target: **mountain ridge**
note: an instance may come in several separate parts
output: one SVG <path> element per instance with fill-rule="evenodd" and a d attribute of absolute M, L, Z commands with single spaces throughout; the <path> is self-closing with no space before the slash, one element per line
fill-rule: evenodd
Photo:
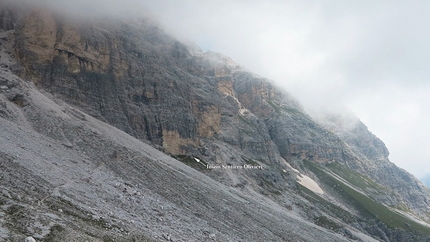
<path fill-rule="evenodd" d="M 249 72 L 226 57 L 214 52 L 202 52 L 173 38 L 151 22 L 130 23 L 122 22 L 90 22 L 68 21 L 49 11 L 35 11 L 15 15 L 3 9 L 0 20 L 3 31 L 13 31 L 4 40 L 4 44 L 14 42 L 14 55 L 7 67 L 20 77 L 3 78 L 2 85 L 6 84 L 3 101 L 2 118 L 12 120 L 24 115 L 23 123 L 33 123 L 32 129 L 73 150 L 86 150 L 85 145 L 91 146 L 88 152 L 96 153 L 96 141 L 88 141 L 87 132 L 77 133 L 67 126 L 88 129 L 86 122 L 92 116 L 117 128 L 145 142 L 195 169 L 191 171 L 187 167 L 187 174 L 210 177 L 226 187 L 231 187 L 239 194 L 260 194 L 265 201 L 277 209 L 266 207 L 271 215 L 277 210 L 288 215 L 288 210 L 300 219 L 275 218 L 270 216 L 264 219 L 272 224 L 276 221 L 295 221 L 298 225 L 283 233 L 278 225 L 261 234 L 261 239 L 274 238 L 288 240 L 289 236 L 300 237 L 300 230 L 313 223 L 326 229 L 317 228 L 306 240 L 318 240 L 320 234 L 335 233 L 333 239 L 371 240 L 369 235 L 385 241 L 399 240 L 428 239 L 425 229 L 404 217 L 406 222 L 391 221 L 384 216 L 399 216 L 388 207 L 400 210 L 422 220 L 429 221 L 428 209 L 430 192 L 413 176 L 397 167 L 388 160 L 388 149 L 359 120 L 347 129 L 340 122 L 342 117 L 325 117 L 326 122 L 322 124 L 306 113 L 297 101 L 289 94 L 273 85 L 269 80 Z M 164 191 L 160 183 L 155 187 L 146 183 L 126 165 L 119 167 L 108 162 L 115 161 L 127 163 L 135 152 L 119 145 L 101 157 L 94 155 L 87 159 L 90 164 L 109 163 L 107 171 L 123 178 L 129 173 L 150 190 L 185 209 L 181 218 L 186 219 L 191 209 Z M 56 108 L 57 118 L 43 108 L 37 108 L 37 103 L 22 92 L 25 90 L 42 91 L 46 99 L 64 103 L 64 109 Z M 225 222 L 236 228 L 234 233 L 227 233 L 225 229 L 217 230 L 215 240 L 226 241 L 235 238 L 249 239 L 258 234 L 239 236 L 241 230 L 230 221 L 242 221 L 246 216 L 233 213 Z M 305 176 L 320 185 L 325 194 L 316 196 L 298 178 Z M 203 164 L 242 167 L 246 164 L 263 167 L 257 170 L 231 169 L 205 169 L 197 160 Z M 175 174 L 183 171 L 176 170 L 162 174 L 169 181 L 178 179 Z M 218 200 L 209 192 L 204 192 L 211 202 L 206 209 L 211 209 Z M 160 231 L 153 227 L 154 231 L 145 231 L 153 238 L 161 238 Z M 80 124 L 67 123 L 63 124 L 60 117 L 67 119 L 67 114 Z M 189 191 L 177 188 L 180 192 L 173 193 L 185 199 Z M 190 200 L 199 201 L 204 195 L 196 191 Z M 155 163 L 160 155 L 165 163 L 167 157 L 158 153 L 149 159 Z M 259 212 L 245 213 L 257 222 Z M 207 220 L 212 214 L 205 214 L 204 209 L 200 209 L 199 215 Z M 131 158 L 131 164 L 138 170 L 144 168 Z M 181 237 L 176 228 L 167 229 L 177 237 Z M 372 210 L 370 204 L 381 206 L 381 212 Z M 14 86 L 9 83 L 21 78 L 26 81 L 15 81 L 22 84 Z M 183 238 L 198 240 L 204 238 L 188 236 Z M 2 75 L 6 77 L 12 75 L 5 70 Z M 116 142 L 112 136 L 105 143 Z M 170 165 L 185 167 L 174 161 Z M 181 179 L 184 185 L 193 181 Z M 73 188 L 62 188 L 65 194 Z M 95 131 L 96 136 L 107 131 Z M 151 171 L 161 175 L 153 166 Z M 15 156 L 15 162 L 24 162 Z M 144 176 L 156 178 L 146 172 Z M 68 197 L 71 204 L 77 203 Z"/>

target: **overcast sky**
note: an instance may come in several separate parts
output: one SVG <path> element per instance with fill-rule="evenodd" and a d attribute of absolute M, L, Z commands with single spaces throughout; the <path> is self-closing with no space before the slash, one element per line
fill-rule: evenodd
<path fill-rule="evenodd" d="M 94 13 L 103 12 L 134 12 L 146 9 L 174 34 L 194 41 L 204 50 L 210 50 L 223 53 L 255 73 L 273 80 L 299 99 L 308 110 L 316 110 L 328 107 L 344 105 L 354 112 L 368 127 L 375 134 L 385 142 L 390 152 L 390 160 L 418 177 L 430 172 L 430 161 L 427 153 L 430 149 L 430 42 L 430 1 L 364 1 L 260 0 L 124 0 L 120 1 L 106 0 L 84 0 L 68 1 L 38 0 L 78 9 L 82 11 Z"/>
<path fill-rule="evenodd" d="M 251 0 L 205 1 L 172 1 L 159 2 L 146 5 L 159 20 L 178 35 L 186 36 L 195 42 L 205 50 L 211 50 L 223 53 L 250 70 L 273 80 L 299 99 L 308 110 L 344 105 L 350 109 L 367 125 L 370 130 L 385 142 L 390 152 L 390 160 L 418 177 L 430 172 L 430 162 L 428 153 L 430 144 L 430 1 L 287 1 L 275 0 L 255 1 Z"/>

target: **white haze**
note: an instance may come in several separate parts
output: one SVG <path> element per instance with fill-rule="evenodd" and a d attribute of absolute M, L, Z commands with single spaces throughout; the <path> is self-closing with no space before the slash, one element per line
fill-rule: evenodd
<path fill-rule="evenodd" d="M 77 14 L 97 15 L 104 14 L 123 16 L 132 15 L 142 11 L 150 11 L 170 32 L 194 41 L 205 50 L 211 50 L 221 52 L 252 71 L 273 80 L 295 96 L 311 111 L 332 107 L 348 107 L 368 126 L 370 130 L 384 141 L 391 153 L 390 160 L 419 177 L 430 171 L 427 152 L 430 148 L 430 81 L 430 33 L 430 1 L 317 1 L 307 0 L 293 1 L 271 0 L 262 1 L 250 0 L 207 0 L 203 1 L 191 0 L 167 0 L 149 1 L 129 0 L 115 1 L 111 0 L 73 1 L 34 0 L 27 2 L 48 4 Z"/>

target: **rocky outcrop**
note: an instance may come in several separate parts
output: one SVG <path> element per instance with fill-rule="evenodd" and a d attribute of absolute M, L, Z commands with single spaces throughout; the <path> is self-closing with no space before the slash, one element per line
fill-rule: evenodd
<path fill-rule="evenodd" d="M 31 83 L 2 71 L 0 75 L 9 82 L 18 82 L 8 93 L 0 91 L 0 110 L 10 114 L 7 118 L 0 115 L 0 241 L 83 241 L 251 241 L 255 240 L 272 241 L 348 241 L 344 237 L 327 231 L 293 214 L 288 210 L 252 190 L 245 189 L 244 185 L 233 187 L 223 184 L 192 168 L 104 122 L 100 121 L 45 92 L 41 92 Z M 21 107 L 8 100 L 7 95 L 12 92 L 24 96 L 30 105 Z M 177 133 L 169 131 L 168 135 L 178 137 Z"/>
<path fill-rule="evenodd" d="M 307 114 L 297 101 L 268 80 L 250 72 L 219 53 L 209 52 L 204 53 L 196 47 L 182 43 L 166 33 L 149 19 L 128 22 L 123 20 L 103 19 L 81 19 L 65 18 L 52 11 L 44 9 L 23 14 L 16 18 L 2 17 L 5 26 L 13 26 L 15 42 L 14 49 L 19 67 L 14 69 L 15 73 L 50 94 L 57 100 L 63 100 L 67 107 L 64 112 L 85 123 L 90 115 L 119 129 L 147 143 L 193 167 L 205 174 L 201 182 L 209 176 L 225 185 L 240 189 L 263 194 L 276 204 L 287 207 L 309 221 L 327 222 L 324 218 L 337 215 L 322 207 L 311 211 L 322 199 L 329 208 L 348 213 L 357 220 L 365 219 L 366 223 L 371 223 L 359 213 L 342 195 L 336 194 L 335 186 L 307 166 L 309 162 L 323 168 L 339 164 L 343 173 L 350 172 L 374 187 L 359 189 L 379 202 L 397 207 L 405 205 L 415 213 L 421 212 L 428 208 L 429 191 L 422 189 L 414 178 L 388 161 L 388 151 L 382 142 L 369 132 L 362 122 L 337 123 L 338 118 L 322 124 Z M 86 150 L 86 133 L 75 134 L 75 128 L 59 126 L 57 120 L 26 110 L 27 119 L 40 125 L 32 129 L 61 142 L 65 148 Z M 133 155 L 114 145 L 115 151 L 98 157 L 94 149 L 90 150 L 97 162 L 134 160 Z M 8 100 L 23 108 L 32 103 L 26 95 L 21 94 L 14 99 L 0 99 L 0 116 L 11 120 L 15 116 L 5 106 Z M 304 195 L 307 191 L 297 183 L 298 176 L 319 184 L 325 192 L 317 197 Z M 155 176 L 141 170 L 136 171 L 125 166 L 110 165 L 116 174 L 126 177 L 128 172 L 141 172 L 150 178 Z M 157 173 L 175 181 L 179 177 L 163 170 Z M 178 187 L 167 191 L 177 195 L 189 192 Z M 355 221 L 340 216 L 338 220 L 353 226 Z M 387 233 L 379 233 L 368 228 L 375 235 L 385 239 Z M 331 222 L 328 226 L 337 233 L 345 230 L 334 230 Z M 244 170 L 245 165 L 259 168 Z M 171 198 L 167 192 L 162 194 L 167 197 Z M 194 196 L 209 196 L 198 193 Z M 174 202 L 183 205 L 180 199 Z M 230 169 L 217 169 L 224 166 Z"/>
<path fill-rule="evenodd" d="M 388 159 L 389 152 L 385 145 L 382 141 L 369 131 L 365 124 L 360 121 L 354 114 L 347 110 L 343 110 L 336 113 L 328 113 L 322 114 L 316 119 L 326 128 L 335 134 L 352 148 L 355 154 L 356 154 L 362 159 L 375 160 L 384 159 Z"/>
<path fill-rule="evenodd" d="M 317 119 L 325 127 L 336 135 L 351 148 L 355 155 L 359 157 L 358 161 L 359 165 L 352 164 L 354 170 L 371 177 L 375 181 L 389 188 L 394 193 L 398 196 L 391 196 L 379 197 L 385 203 L 396 207 L 400 205 L 404 206 L 425 218 L 429 207 L 430 195 L 428 189 L 412 175 L 406 171 L 399 168 L 389 161 L 388 157 L 389 153 L 385 145 L 382 141 L 369 131 L 367 127 L 353 114 L 345 110 L 341 113 L 328 113 L 320 115 Z"/>
<path fill-rule="evenodd" d="M 248 151 L 275 162 L 273 148 L 278 149 L 285 160 L 306 159 L 322 162 L 345 159 L 345 150 L 335 135 L 328 134 L 306 115 L 297 102 L 287 94 L 282 92 L 267 80 L 246 71 L 228 58 L 214 52 L 202 53 L 183 44 L 162 32 L 159 28 L 146 21 L 138 24 L 114 23 L 99 23 L 85 24 L 81 22 L 68 22 L 47 11 L 38 11 L 30 14 L 19 22 L 16 34 L 16 51 L 24 69 L 22 75 L 32 80 L 41 87 L 63 97 L 68 102 L 83 108 L 88 112 L 139 138 L 144 139 L 164 147 L 168 153 L 183 154 L 197 151 L 200 147 L 200 140 L 214 137 L 222 130 L 233 130 L 241 135 L 230 135 L 221 139 L 231 145 L 239 145 L 244 153 Z M 258 122 L 265 121 L 245 129 L 252 141 L 241 130 L 231 126 L 233 120 L 242 119 L 247 120 L 252 116 Z M 243 112 L 249 112 L 248 118 Z"/>
<path fill-rule="evenodd" d="M 182 54 L 178 42 L 167 36 L 152 34 L 161 31 L 153 26 L 139 29 L 125 24 L 115 24 L 110 30 L 103 29 L 103 25 L 85 25 L 81 23 L 73 24 L 60 21 L 53 13 L 37 11 L 30 14 L 19 23 L 16 36 L 16 51 L 24 67 L 23 76 L 34 81 L 39 86 L 58 94 L 71 103 L 82 107 L 91 114 L 104 120 L 139 138 L 148 140 L 159 145 L 164 145 L 169 153 L 184 153 L 181 147 L 192 143 L 196 146 L 199 134 L 210 137 L 218 128 L 220 118 L 215 105 L 202 105 L 198 94 L 192 88 L 193 83 L 182 82 L 188 76 L 169 62 L 188 57 Z M 166 46 L 168 50 L 158 53 L 154 49 L 160 49 Z M 171 137 L 177 137 L 174 142 L 169 141 Z M 140 43 L 140 39 L 147 40 Z"/>

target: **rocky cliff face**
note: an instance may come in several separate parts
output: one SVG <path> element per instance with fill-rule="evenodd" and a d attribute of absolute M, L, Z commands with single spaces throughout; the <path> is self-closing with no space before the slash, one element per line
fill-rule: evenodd
<path fill-rule="evenodd" d="M 44 114 L 43 108 L 34 109 L 35 103 L 24 94 L 12 90 L 11 79 L 4 79 L 0 85 L 8 84 L 0 113 L 8 121 L 22 118 L 24 123 L 30 122 L 34 131 L 62 143 L 68 148 L 92 154 L 88 159 L 97 163 L 118 160 L 124 163 L 136 154 L 121 146 L 110 136 L 104 140 L 106 155 L 96 156 L 96 141 L 87 137 L 86 123 L 74 127 L 62 113 L 82 121 L 92 116 L 121 130 L 194 168 L 187 173 L 232 187 L 240 194 L 262 194 L 278 209 L 290 211 L 297 216 L 349 238 L 366 240 L 364 234 L 375 236 L 383 240 L 403 240 L 425 239 L 430 233 L 430 229 L 409 218 L 414 216 L 427 221 L 430 191 L 411 175 L 390 163 L 386 146 L 357 119 L 328 116 L 320 122 L 308 115 L 294 98 L 274 85 L 268 80 L 250 72 L 223 55 L 212 52 L 203 52 L 197 48 L 182 43 L 166 33 L 149 19 L 130 21 L 114 19 L 77 19 L 62 16 L 52 10 L 18 11 L 4 8 L 0 13 L 0 25 L 8 37 L 3 39 L 5 45 L 13 45 L 6 69 L 10 69 L 24 80 L 33 83 L 48 96 L 67 107 L 54 117 Z M 184 202 L 173 198 L 173 194 L 186 200 L 188 191 L 177 188 L 162 192 L 162 181 L 151 186 L 143 181 L 144 177 L 138 176 L 139 184 L 164 197 L 175 205 L 185 209 Z M 165 167 L 133 167 L 137 169 L 164 170 L 156 173 L 166 177 L 166 187 L 179 180 L 186 187 L 190 181 L 164 171 Z M 108 170 L 121 177 L 127 177 L 134 169 L 110 164 Z M 209 196 L 208 208 L 212 208 L 218 199 L 209 192 L 196 192 L 190 199 L 194 200 L 201 196 Z M 213 216 L 199 208 L 197 217 Z M 287 239 L 292 232 L 270 232 L 284 234 L 278 238 Z M 242 221 L 240 215 L 235 213 L 229 219 Z M 14 113 L 7 105 L 23 109 Z M 160 153 L 150 153 L 157 157 L 166 157 Z M 223 191 L 216 190 L 217 196 L 222 197 Z M 28 90 L 36 88 L 26 83 Z M 116 143 L 108 153 L 111 142 Z M 218 240 L 235 238 L 227 236 Z M 255 220 L 259 213 L 252 213 Z"/>
<path fill-rule="evenodd" d="M 283 158 L 288 160 L 297 158 L 314 160 L 319 162 L 345 159 L 339 140 L 335 135 L 329 135 L 309 118 L 292 98 L 288 94 L 282 93 L 267 80 L 250 73 L 220 54 L 191 52 L 188 47 L 164 33 L 157 27 L 146 22 L 135 24 L 118 23 L 94 24 L 72 23 L 61 21 L 53 14 L 38 11 L 28 15 L 18 25 L 16 35 L 16 53 L 24 68 L 21 75 L 34 81 L 38 86 L 61 96 L 70 103 L 80 106 L 93 115 L 114 125 L 138 138 L 147 140 L 165 148 L 166 152 L 174 154 L 185 154 L 202 148 L 201 142 L 217 134 L 222 130 L 233 129 L 235 133 L 241 131 L 236 126 L 230 127 L 232 122 L 254 118 L 260 122 L 256 127 L 247 127 L 250 137 L 262 140 L 251 144 L 242 144 L 246 135 L 229 135 L 220 139 L 232 145 L 250 146 L 249 152 L 264 155 L 267 160 L 274 161 L 273 154 L 269 157 L 270 151 L 277 147 Z M 242 142 L 236 138 L 242 137 Z"/>
<path fill-rule="evenodd" d="M 418 214 L 425 213 L 428 208 L 428 203 L 430 200 L 428 189 L 414 177 L 405 171 L 397 167 L 389 161 L 388 157 L 389 153 L 383 142 L 369 131 L 365 125 L 356 117 L 351 113 L 345 112 L 341 114 L 328 114 L 320 120 L 323 126 L 334 133 L 351 148 L 355 155 L 356 154 L 360 161 L 359 163 L 349 164 L 356 170 L 370 177 L 377 182 L 392 190 L 395 196 L 381 198 L 384 203 L 394 206 L 401 204 L 405 204 Z"/>

